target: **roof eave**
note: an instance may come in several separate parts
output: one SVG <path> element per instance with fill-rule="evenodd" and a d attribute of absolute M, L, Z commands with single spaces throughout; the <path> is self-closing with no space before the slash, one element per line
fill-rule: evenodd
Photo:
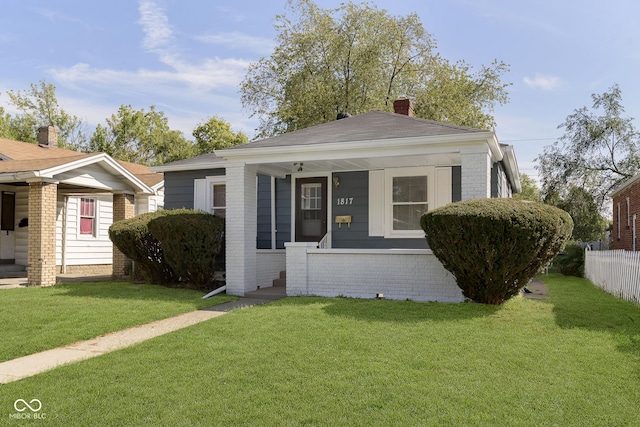
<path fill-rule="evenodd" d="M 522 192 L 522 185 L 520 179 L 519 170 L 516 157 L 515 156 L 515 152 L 512 146 L 506 146 L 503 158 L 503 163 L 505 167 L 507 175 L 512 185 L 512 188 L 515 193 L 519 193 Z"/>
<path fill-rule="evenodd" d="M 623 182 L 624 183 L 617 188 L 617 189 L 612 192 L 610 197 L 615 197 L 620 193 L 622 192 L 630 186 L 639 181 L 640 181 L 640 173 L 636 175 Z"/>
<path fill-rule="evenodd" d="M 57 175 L 71 170 L 101 162 L 105 163 L 128 181 L 137 192 L 145 194 L 156 194 L 153 189 L 145 184 L 138 178 L 105 153 L 100 153 L 92 156 L 86 157 L 46 169 L 21 172 L 15 174 L 15 179 L 22 180 L 33 178 L 53 179 Z"/>
<path fill-rule="evenodd" d="M 392 147 L 397 155 L 403 155 L 402 150 L 408 150 L 419 146 L 426 148 L 440 145 L 457 143 L 464 146 L 475 143 L 486 143 L 496 161 L 502 160 L 502 153 L 494 132 L 483 132 L 402 138 L 391 138 L 375 140 L 355 141 L 340 143 L 330 143 L 303 145 L 292 145 L 236 148 L 215 151 L 216 156 L 223 158 L 229 161 L 245 161 L 249 163 L 258 163 L 265 160 L 277 161 L 281 158 L 289 159 L 295 155 L 318 156 L 324 153 L 331 153 L 333 157 L 337 153 L 360 152 L 367 150 L 367 155 L 371 155 L 373 150 L 383 150 Z"/>
<path fill-rule="evenodd" d="M 170 172 L 189 171 L 207 169 L 224 169 L 227 162 L 225 161 L 218 161 L 214 162 L 198 162 L 179 165 L 173 165 L 173 166 L 169 164 L 149 167 L 152 172 Z"/>

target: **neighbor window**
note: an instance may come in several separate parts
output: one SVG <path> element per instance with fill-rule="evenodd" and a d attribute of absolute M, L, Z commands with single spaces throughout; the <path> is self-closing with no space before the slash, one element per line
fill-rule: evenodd
<path fill-rule="evenodd" d="M 84 198 L 80 198 L 80 219 L 79 223 L 80 227 L 80 235 L 91 236 L 95 235 L 96 207 L 96 199 L 92 198 L 86 198 L 82 197 Z"/>
<path fill-rule="evenodd" d="M 620 212 L 621 208 L 620 206 L 620 202 L 618 202 L 617 205 L 617 239 L 620 240 L 621 238 L 621 225 L 620 221 L 621 217 Z"/>
<path fill-rule="evenodd" d="M 211 188 L 211 194 L 212 200 L 211 213 L 221 218 L 225 218 L 226 214 L 226 185 L 223 183 L 212 183 Z"/>

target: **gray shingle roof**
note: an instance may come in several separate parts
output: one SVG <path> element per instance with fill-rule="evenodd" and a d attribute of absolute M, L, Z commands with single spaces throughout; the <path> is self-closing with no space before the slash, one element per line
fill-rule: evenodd
<path fill-rule="evenodd" d="M 226 160 L 220 157 L 217 157 L 213 152 L 190 158 L 179 160 L 150 168 L 152 171 L 159 172 L 186 170 L 192 170 L 214 168 L 223 168 Z"/>
<path fill-rule="evenodd" d="M 366 113 L 334 121 L 273 137 L 229 148 L 229 150 L 263 147 L 291 146 L 336 143 L 429 136 L 436 136 L 485 132 L 485 130 L 459 126 L 398 114 L 379 111 L 373 111 Z"/>

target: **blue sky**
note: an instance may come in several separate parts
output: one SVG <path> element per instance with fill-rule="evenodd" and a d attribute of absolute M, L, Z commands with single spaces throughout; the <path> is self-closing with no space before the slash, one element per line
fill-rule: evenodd
<path fill-rule="evenodd" d="M 22 0 L 3 3 L 0 24 L 0 105 L 11 113 L 6 90 L 23 90 L 43 79 L 56 86 L 58 99 L 63 108 L 93 126 L 103 122 L 123 104 L 130 104 L 137 109 L 154 105 L 167 115 L 171 127 L 182 131 L 190 139 L 192 128 L 215 114 L 230 122 L 233 128 L 252 136 L 258 123 L 240 106 L 239 85 L 250 63 L 270 54 L 275 38 L 274 17 L 285 12 L 286 0 L 241 0 L 234 2 L 211 0 L 115 0 L 105 1 L 55 0 Z M 511 70 L 504 79 L 511 83 L 509 103 L 496 109 L 497 134 L 500 141 L 514 145 L 521 172 L 535 176 L 534 160 L 545 145 L 552 144 L 563 132 L 556 127 L 575 109 L 591 103 L 591 93 L 603 93 L 616 82 L 621 86 L 627 116 L 640 117 L 640 85 L 636 83 L 640 62 L 640 28 L 637 24 L 640 5 L 634 1 L 550 0 L 526 1 L 500 0 L 381 0 L 372 2 L 397 17 L 416 11 L 426 28 L 438 42 L 438 52 L 451 61 L 463 59 L 476 68 L 497 59 L 510 64 Z M 317 0 L 317 4 L 324 8 L 337 7 L 341 2 Z"/>

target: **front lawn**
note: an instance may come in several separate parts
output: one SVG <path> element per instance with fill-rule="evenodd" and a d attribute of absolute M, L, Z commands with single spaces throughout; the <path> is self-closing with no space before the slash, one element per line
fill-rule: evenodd
<path fill-rule="evenodd" d="M 0 361 L 4 361 L 112 332 L 228 301 L 235 297 L 218 296 L 204 300 L 201 300 L 202 292 L 151 285 L 122 282 L 88 282 L 86 283 L 62 283 L 46 288 L 34 287 L 0 290 L 0 343 Z"/>
<path fill-rule="evenodd" d="M 40 399 L 48 425 L 264 425 L 459 426 L 638 426 L 640 394 L 640 307 L 605 294 L 583 280 L 553 275 L 544 277 L 552 299 L 542 302 L 518 298 L 499 307 L 470 304 L 418 303 L 403 301 L 309 298 L 291 298 L 225 315 L 120 351 L 64 367 L 0 387 L 0 417 L 10 417 L 15 399 Z"/>

